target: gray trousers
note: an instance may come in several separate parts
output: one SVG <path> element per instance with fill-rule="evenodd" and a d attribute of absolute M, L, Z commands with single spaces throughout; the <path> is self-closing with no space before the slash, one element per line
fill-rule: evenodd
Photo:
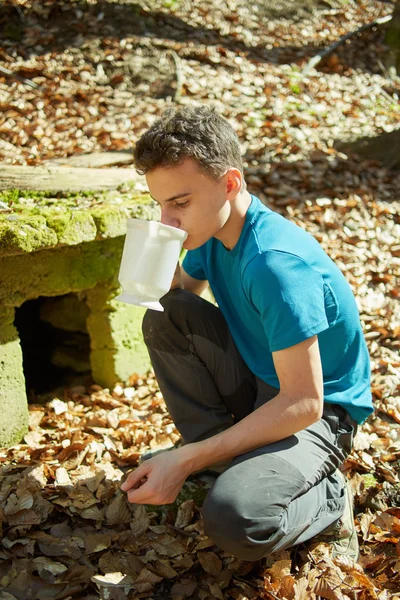
<path fill-rule="evenodd" d="M 257 560 L 275 551 L 288 548 L 308 540 L 325 530 L 342 516 L 345 504 L 344 484 L 338 468 L 350 451 L 356 423 L 351 420 L 347 412 L 338 405 L 325 404 L 323 416 L 319 421 L 299 433 L 236 457 L 225 471 L 217 479 L 209 492 L 202 509 L 205 531 L 220 548 L 244 560 Z M 200 441 L 223 431 L 275 396 L 279 391 L 254 376 L 242 359 L 234 343 L 223 315 L 217 307 L 194 294 L 179 289 L 171 291 L 161 299 L 165 312 L 147 310 L 143 322 L 143 334 L 160 388 L 171 416 L 185 443 Z"/>

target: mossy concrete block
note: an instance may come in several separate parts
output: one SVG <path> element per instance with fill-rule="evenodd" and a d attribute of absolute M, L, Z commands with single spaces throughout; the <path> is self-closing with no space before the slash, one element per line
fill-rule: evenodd
<path fill-rule="evenodd" d="M 0 447 L 6 447 L 20 442 L 28 429 L 28 416 L 27 401 L 25 389 L 25 381 L 23 371 L 22 354 L 17 331 L 13 324 L 14 316 L 14 310 L 0 307 L 0 409 L 1 413 L 0 426 Z"/>
<path fill-rule="evenodd" d="M 91 313 L 86 321 L 91 341 L 91 368 L 93 377 L 100 385 L 110 388 L 118 381 L 125 381 L 133 372 L 144 373 L 151 367 L 150 359 L 142 335 L 141 325 L 145 310 L 139 307 L 122 303 L 115 299 L 119 289 L 114 287 L 104 286 L 99 286 L 87 293 L 87 302 Z"/>
<path fill-rule="evenodd" d="M 124 238 L 120 237 L 107 240 L 85 243 L 74 246 L 57 247 L 50 250 L 44 250 L 28 254 L 0 257 L 0 304 L 17 307 L 27 300 L 36 298 L 40 296 L 58 296 L 93 288 L 99 283 L 117 279 L 118 269 L 122 254 Z"/>
<path fill-rule="evenodd" d="M 93 193 L 70 194 L 65 197 L 52 197 L 49 193 L 9 190 L 0 192 L 0 201 L 8 207 L 8 213 L 0 214 L 0 256 L 27 253 L 60 245 L 75 245 L 85 242 L 122 236 L 126 234 L 126 222 L 128 218 L 157 219 L 159 215 L 159 210 L 149 195 L 129 190 L 124 193 L 113 192 L 97 194 Z"/>
<path fill-rule="evenodd" d="M 30 252 L 47 247 L 55 246 L 58 241 L 57 235 L 55 231 L 48 227 L 47 222 L 44 216 L 36 215 L 27 215 L 23 217 L 15 214 L 7 217 L 0 221 L 0 254 L 5 255 L 26 252 Z"/>
<path fill-rule="evenodd" d="M 55 348 L 52 354 L 51 360 L 52 364 L 64 369 L 70 369 L 77 373 L 84 373 L 90 371 L 90 363 L 86 346 L 86 340 L 82 340 L 79 345 L 69 346 L 64 345 Z"/>
<path fill-rule="evenodd" d="M 117 301 L 115 297 L 119 292 L 118 275 L 128 218 L 157 219 L 160 213 L 148 196 L 128 189 L 102 195 L 83 193 L 56 198 L 49 193 L 21 192 L 14 190 L 0 193 L 0 201 L 7 206 L 0 215 L 0 318 L 0 387 L 0 409 L 3 417 L 0 427 L 0 445 L 6 446 L 20 442 L 27 429 L 27 405 L 22 353 L 18 333 L 13 324 L 15 309 L 30 300 L 47 297 L 45 304 L 40 301 L 42 319 L 57 328 L 81 333 L 85 339 L 90 338 L 90 349 L 80 355 L 78 351 L 85 350 L 83 341 L 67 355 L 61 346 L 56 348 L 53 358 L 59 365 L 71 367 L 77 371 L 89 366 L 86 361 L 89 352 L 92 375 L 97 384 L 110 388 L 118 381 L 125 381 L 133 372 L 144 373 L 151 366 L 141 331 L 144 309 Z M 75 310 L 73 304 L 79 296 L 79 306 Z"/>
<path fill-rule="evenodd" d="M 57 214 L 50 212 L 45 213 L 48 225 L 56 233 L 57 239 L 59 244 L 74 245 L 95 240 L 97 235 L 97 230 L 95 222 L 89 211 L 68 211 L 64 214 Z"/>
<path fill-rule="evenodd" d="M 41 320 L 50 324 L 54 327 L 66 331 L 87 333 L 86 320 L 89 314 L 89 310 L 85 302 L 79 298 L 77 294 L 69 294 L 64 296 L 46 299 L 41 307 L 40 314 Z"/>
<path fill-rule="evenodd" d="M 127 227 L 126 222 L 127 218 L 126 211 L 123 207 L 107 206 L 100 206 L 92 209 L 91 214 L 96 226 L 98 235 L 103 238 L 115 237 L 125 235 Z"/>
<path fill-rule="evenodd" d="M 26 254 L 0 257 L 0 305 L 12 307 L 18 307 L 26 301 L 41 296 L 49 297 L 62 296 L 73 293 L 84 292 L 89 312 L 86 323 L 91 342 L 91 367 L 94 380 L 101 385 L 111 387 L 118 381 L 124 381 L 134 372 L 146 372 L 151 365 L 141 333 L 141 326 L 144 310 L 115 300 L 119 290 L 117 277 L 125 238 L 119 237 L 71 246 L 58 247 Z M 56 325 L 61 326 L 64 322 L 62 311 Z M 54 315 L 49 317 L 54 324 Z"/>

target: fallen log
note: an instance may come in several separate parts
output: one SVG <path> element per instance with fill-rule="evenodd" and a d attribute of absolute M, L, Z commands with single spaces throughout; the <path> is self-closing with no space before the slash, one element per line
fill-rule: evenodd
<path fill-rule="evenodd" d="M 68 192 L 114 190 L 124 183 L 136 183 L 142 180 L 133 169 L 120 169 L 116 168 L 104 169 L 73 167 L 47 166 L 16 166 L 5 164 L 0 164 L 0 190 L 15 189 Z"/>

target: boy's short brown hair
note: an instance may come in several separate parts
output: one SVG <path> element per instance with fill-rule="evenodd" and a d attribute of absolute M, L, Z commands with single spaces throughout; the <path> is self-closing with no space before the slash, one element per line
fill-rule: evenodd
<path fill-rule="evenodd" d="M 194 106 L 177 109 L 168 109 L 139 139 L 134 150 L 134 161 L 136 170 L 142 175 L 158 167 L 176 166 L 182 163 L 184 159 L 190 157 L 195 159 L 206 173 L 218 180 L 231 166 L 239 169 L 243 176 L 243 166 L 238 136 L 230 124 L 212 108 L 205 106 Z"/>

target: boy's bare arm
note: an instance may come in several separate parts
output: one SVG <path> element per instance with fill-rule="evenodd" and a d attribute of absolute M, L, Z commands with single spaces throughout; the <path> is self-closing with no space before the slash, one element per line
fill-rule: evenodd
<path fill-rule="evenodd" d="M 189 473 L 198 470 L 217 462 L 221 462 L 245 452 L 290 436 L 299 431 L 308 427 L 322 416 L 323 404 L 323 377 L 317 336 L 313 337 L 285 350 L 273 353 L 274 362 L 280 383 L 280 391 L 277 396 L 228 429 L 214 436 L 200 442 L 188 444 L 181 449 L 187 461 Z"/>
<path fill-rule="evenodd" d="M 178 263 L 170 289 L 174 289 L 179 288 L 184 289 L 193 293 L 199 296 L 203 292 L 208 285 L 208 280 L 199 280 L 192 277 L 186 273 L 179 263 Z"/>
<path fill-rule="evenodd" d="M 323 385 L 321 364 L 317 337 L 315 336 L 288 349 L 273 353 L 274 361 L 280 384 L 280 391 L 276 397 L 259 407 L 240 421 L 220 433 L 202 441 L 187 444 L 170 452 L 162 453 L 146 461 L 130 474 L 120 489 L 128 492 L 128 500 L 133 503 L 152 504 L 164 504 L 174 502 L 187 476 L 214 463 L 222 462 L 246 452 L 288 437 L 316 422 L 322 416 L 323 402 Z"/>

